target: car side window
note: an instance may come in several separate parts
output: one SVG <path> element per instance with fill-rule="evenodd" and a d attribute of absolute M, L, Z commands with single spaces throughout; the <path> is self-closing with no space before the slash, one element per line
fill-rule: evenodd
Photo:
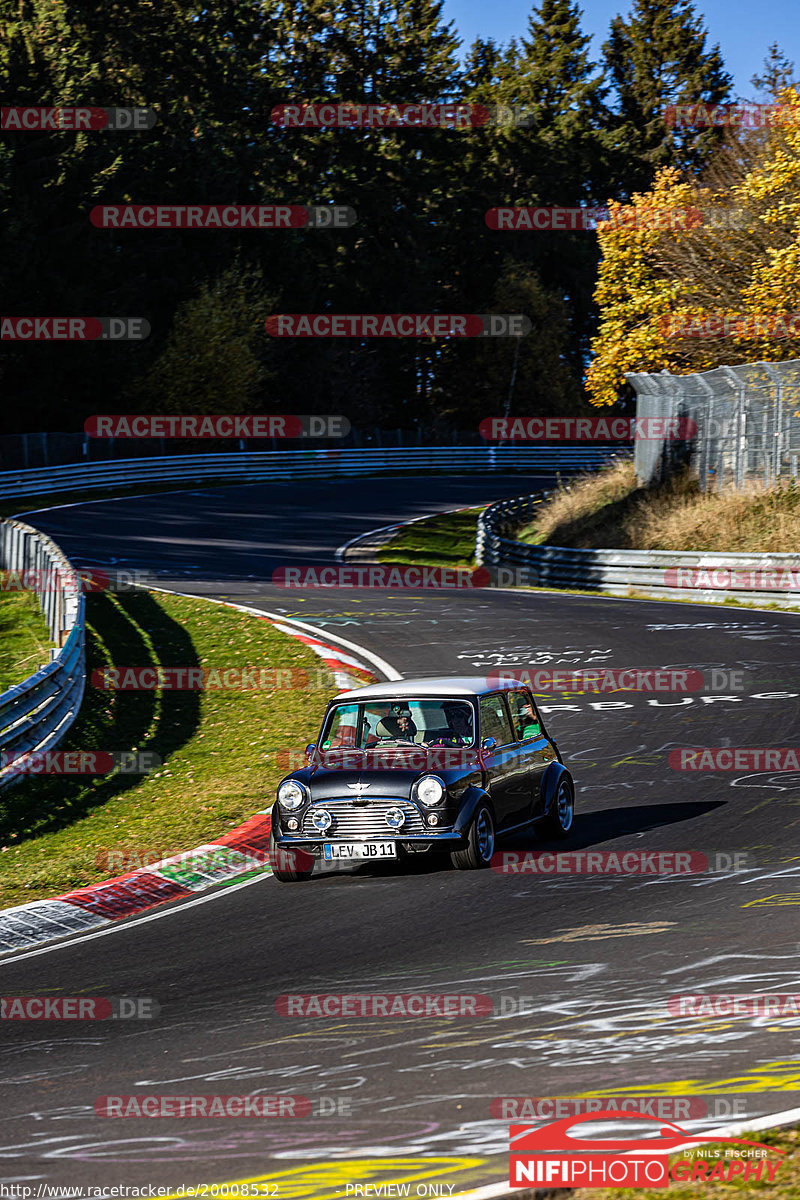
<path fill-rule="evenodd" d="M 481 696 L 480 703 L 481 738 L 493 737 L 499 745 L 508 745 L 516 740 L 512 731 L 504 699 L 500 693 L 487 696 Z"/>
<path fill-rule="evenodd" d="M 508 699 L 517 740 L 522 741 L 541 735 L 541 727 L 532 696 L 527 690 L 509 692 Z"/>

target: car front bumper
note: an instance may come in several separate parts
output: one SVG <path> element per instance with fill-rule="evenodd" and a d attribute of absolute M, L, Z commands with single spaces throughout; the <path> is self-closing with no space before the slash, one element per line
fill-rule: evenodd
<path fill-rule="evenodd" d="M 356 842 L 369 842 L 392 843 L 399 849 L 406 849 L 413 853 L 415 847 L 441 846 L 442 850 L 451 850 L 464 846 L 465 836 L 452 829 L 423 835 L 407 836 L 388 836 L 359 838 L 353 837 L 319 837 L 312 840 L 305 836 L 299 837 L 285 834 L 275 829 L 274 838 L 276 846 L 282 849 L 297 849 L 319 858 L 324 858 L 324 845 L 344 845 Z"/>

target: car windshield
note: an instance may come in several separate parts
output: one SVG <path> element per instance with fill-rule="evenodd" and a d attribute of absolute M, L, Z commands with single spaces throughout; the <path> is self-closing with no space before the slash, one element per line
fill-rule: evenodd
<path fill-rule="evenodd" d="M 320 749 L 327 751 L 347 749 L 365 750 L 408 746 L 427 747 L 441 746 L 472 747 L 475 739 L 473 709 L 468 701 L 452 699 L 414 699 L 398 698 L 354 704 L 338 704 L 328 713 L 320 742 Z"/>

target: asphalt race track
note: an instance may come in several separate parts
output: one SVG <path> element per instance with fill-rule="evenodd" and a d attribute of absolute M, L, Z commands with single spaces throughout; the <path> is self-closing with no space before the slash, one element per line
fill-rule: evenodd
<path fill-rule="evenodd" d="M 374 651 L 404 675 L 488 672 L 497 666 L 663 666 L 744 671 L 744 688 L 677 695 L 625 693 L 543 697 L 541 707 L 577 783 L 578 817 L 569 849 L 704 852 L 713 869 L 693 876 L 519 876 L 418 866 L 406 876 L 391 868 L 341 871 L 292 887 L 264 878 L 0 963 L 4 994 L 154 996 L 162 1009 L 157 1020 L 85 1024 L 8 1022 L 4 1030 L 0 1094 L 2 1181 L 76 1185 L 191 1185 L 258 1178 L 279 1197 L 344 1197 L 347 1184 L 427 1181 L 462 1189 L 507 1178 L 508 1124 L 490 1106 L 501 1097 L 695 1097 L 694 1116 L 678 1123 L 693 1130 L 798 1107 L 797 1019 L 673 1016 L 667 999 L 691 993 L 798 992 L 800 774 L 675 771 L 666 762 L 671 748 L 690 746 L 791 746 L 797 743 L 800 622 L 792 615 L 722 607 L 488 589 L 288 591 L 271 584 L 272 570 L 293 563 L 332 563 L 335 548 L 355 535 L 395 520 L 533 490 L 536 479 L 470 476 L 251 486 L 69 506 L 28 516 L 77 562 L 147 570 L 163 588 L 235 600 L 304 620 Z M 489 993 L 495 1014 L 475 1019 L 299 1019 L 277 1015 L 275 1001 L 283 993 L 342 992 Z M 106 1119 L 94 1115 L 94 1100 L 106 1094 L 258 1094 L 292 1093 L 312 1099 L 315 1114 L 298 1120 Z"/>

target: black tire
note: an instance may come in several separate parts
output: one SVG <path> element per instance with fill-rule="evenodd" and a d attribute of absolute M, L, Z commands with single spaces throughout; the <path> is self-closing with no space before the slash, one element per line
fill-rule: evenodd
<path fill-rule="evenodd" d="M 565 839 L 570 835 L 574 822 L 574 813 L 575 805 L 574 786 L 569 776 L 563 774 L 559 780 L 551 811 L 538 825 L 538 830 L 543 836 L 561 839 Z"/>
<path fill-rule="evenodd" d="M 269 856 L 273 877 L 280 882 L 298 882 L 307 880 L 311 877 L 314 863 L 313 856 L 302 850 L 288 849 L 279 847 L 276 843 L 272 831 L 270 831 Z"/>
<path fill-rule="evenodd" d="M 484 869 L 489 867 L 495 846 L 495 823 L 490 807 L 485 802 L 481 802 L 470 825 L 466 847 L 451 852 L 450 856 L 452 864 L 456 869 L 465 870 Z"/>

